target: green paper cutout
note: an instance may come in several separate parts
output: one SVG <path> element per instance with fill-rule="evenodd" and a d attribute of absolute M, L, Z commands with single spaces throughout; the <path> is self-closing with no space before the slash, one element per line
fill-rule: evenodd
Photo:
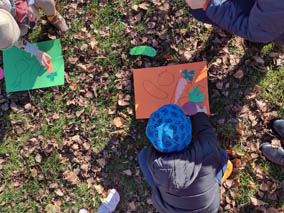
<path fill-rule="evenodd" d="M 184 71 L 183 69 L 184 78 L 187 79 L 188 79 L 192 82 L 193 81 L 193 77 L 195 73 L 194 69 L 193 71 L 192 69 L 189 73 L 187 69 L 185 69 Z"/>
<path fill-rule="evenodd" d="M 64 84 L 64 60 L 62 54 L 62 50 L 59 38 L 58 39 L 33 44 L 39 47 L 39 49 L 45 52 L 51 56 L 51 62 L 54 68 L 54 72 L 50 74 L 46 71 L 46 68 L 40 65 L 36 57 L 16 47 L 13 47 L 7 50 L 3 51 L 4 66 L 5 80 L 6 90 L 8 93 L 11 92 L 22 91 L 41 88 L 56 86 Z"/>
<path fill-rule="evenodd" d="M 151 57 L 155 57 L 157 53 L 157 52 L 154 48 L 147 46 L 139 46 L 132 48 L 130 51 L 130 55 L 143 55 Z"/>
<path fill-rule="evenodd" d="M 200 90 L 198 87 L 194 87 L 192 92 L 190 92 L 189 91 L 188 96 L 191 102 L 198 103 L 203 102 L 205 98 L 205 97 L 204 93 L 197 94 L 201 91 Z"/>

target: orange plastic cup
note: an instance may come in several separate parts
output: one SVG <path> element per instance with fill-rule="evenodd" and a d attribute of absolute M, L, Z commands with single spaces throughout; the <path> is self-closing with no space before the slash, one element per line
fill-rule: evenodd
<path fill-rule="evenodd" d="M 228 159 L 227 167 L 224 175 L 222 179 L 222 184 L 226 181 L 231 174 L 233 170 L 233 165 L 231 161 L 229 160 Z"/>

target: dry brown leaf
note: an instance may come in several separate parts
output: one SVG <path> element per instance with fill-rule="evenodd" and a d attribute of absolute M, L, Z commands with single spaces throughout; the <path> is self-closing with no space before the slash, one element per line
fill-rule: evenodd
<path fill-rule="evenodd" d="M 79 143 L 83 142 L 82 141 L 79 135 L 76 135 L 72 137 L 72 141 Z"/>
<path fill-rule="evenodd" d="M 244 77 L 244 72 L 242 70 L 238 70 L 233 76 L 238 79 L 240 79 Z"/>
<path fill-rule="evenodd" d="M 100 194 L 103 194 L 104 192 L 104 187 L 101 185 L 94 185 L 95 190 Z"/>
<path fill-rule="evenodd" d="M 136 205 L 133 201 L 129 203 L 128 206 L 129 207 L 131 211 L 135 211 L 136 209 Z"/>
<path fill-rule="evenodd" d="M 72 171 L 66 171 L 62 174 L 64 175 L 64 180 L 68 181 L 69 182 L 73 185 L 77 185 L 79 183 L 79 179 L 76 173 Z"/>
<path fill-rule="evenodd" d="M 40 163 L 42 159 L 42 156 L 39 154 L 38 153 L 35 157 L 36 162 Z"/>
<path fill-rule="evenodd" d="M 251 197 L 250 199 L 252 204 L 255 206 L 261 206 L 266 205 L 268 204 L 264 202 L 255 198 L 256 197 Z"/>
<path fill-rule="evenodd" d="M 132 174 L 132 173 L 129 169 L 124 171 L 123 170 L 123 174 L 128 175 L 126 176 L 131 176 Z"/>
<path fill-rule="evenodd" d="M 123 127 L 125 123 L 124 119 L 120 117 L 117 117 L 113 120 L 113 124 L 118 128 L 119 128 Z"/>
<path fill-rule="evenodd" d="M 150 5 L 149 4 L 144 2 L 145 3 L 139 4 L 139 8 L 146 10 L 149 9 Z"/>
<path fill-rule="evenodd" d="M 265 63 L 263 59 L 262 58 L 258 56 L 254 56 L 253 59 L 259 64 L 264 64 Z"/>
<path fill-rule="evenodd" d="M 277 148 L 281 147 L 281 141 L 277 139 L 273 139 L 271 143 L 271 144 L 273 148 Z"/>
<path fill-rule="evenodd" d="M 79 71 L 83 71 L 83 72 L 87 71 L 87 69 L 86 65 L 81 64 L 77 64 L 76 67 Z"/>
<path fill-rule="evenodd" d="M 123 100 L 118 100 L 118 105 L 121 106 L 128 106 L 131 104 L 127 101 Z"/>
<path fill-rule="evenodd" d="M 96 161 L 103 169 L 105 167 L 106 163 L 105 159 L 103 158 L 99 158 L 101 159 L 97 159 Z"/>
<path fill-rule="evenodd" d="M 36 177 L 37 175 L 37 170 L 34 168 L 32 168 L 31 170 L 30 168 L 31 174 L 32 177 Z"/>
<path fill-rule="evenodd" d="M 56 195 L 57 195 L 61 197 L 65 195 L 64 194 L 60 189 L 58 189 L 55 191 Z"/>

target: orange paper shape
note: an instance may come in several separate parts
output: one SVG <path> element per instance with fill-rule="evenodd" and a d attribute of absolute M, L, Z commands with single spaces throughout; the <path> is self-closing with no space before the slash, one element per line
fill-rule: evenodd
<path fill-rule="evenodd" d="M 48 73 L 52 73 L 54 69 L 53 70 L 53 66 L 51 62 L 49 57 L 46 57 L 46 58 L 48 65 L 47 71 Z"/>
<path fill-rule="evenodd" d="M 174 65 L 162 67 L 158 67 L 137 69 L 133 69 L 134 81 L 135 102 L 136 116 L 137 119 L 144 119 L 149 118 L 151 114 L 163 105 L 172 104 L 176 103 L 178 105 L 182 108 L 182 106 L 190 101 L 187 93 L 192 92 L 194 87 L 198 87 L 200 90 L 199 94 L 202 93 L 206 96 L 203 101 L 196 104 L 203 105 L 206 109 L 207 114 L 210 114 L 210 108 L 209 106 L 208 91 L 207 64 L 204 60 L 204 62 L 191 63 L 178 65 Z M 184 80 L 184 76 L 183 72 L 186 68 L 189 71 L 194 70 L 193 80 L 191 82 L 188 78 Z M 179 84 L 179 90 L 177 93 L 176 91 Z"/>

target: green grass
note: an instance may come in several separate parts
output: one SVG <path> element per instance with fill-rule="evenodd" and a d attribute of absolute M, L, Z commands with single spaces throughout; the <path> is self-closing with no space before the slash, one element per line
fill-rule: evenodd
<path fill-rule="evenodd" d="M 236 66 L 231 66 L 229 58 L 224 61 L 225 68 L 219 71 L 223 74 L 220 78 L 228 87 L 228 96 L 224 96 L 221 90 L 219 96 L 213 98 L 216 82 L 213 78 L 209 82 L 209 90 L 212 115 L 211 119 L 223 147 L 237 150 L 245 156 L 251 153 L 244 150 L 245 144 L 261 140 L 262 130 L 267 127 L 258 120 L 260 126 L 256 133 L 248 121 L 240 119 L 240 123 L 246 127 L 246 137 L 242 137 L 236 130 L 236 123 L 227 121 L 239 116 L 236 102 L 241 107 L 248 106 L 253 113 L 258 113 L 254 101 L 246 101 L 244 92 L 258 84 L 264 89 L 257 95 L 257 100 L 267 100 L 269 110 L 277 111 L 280 116 L 284 116 L 284 69 L 275 65 L 275 59 L 268 56 L 271 51 L 282 51 L 273 45 L 267 45 L 257 53 L 264 59 L 269 71 L 263 74 L 257 67 L 250 66 L 244 67 L 245 62 L 252 59 L 256 52 L 236 45 L 237 37 L 222 38 L 215 29 L 207 30 L 202 24 L 191 18 L 190 22 L 172 23 L 175 12 L 184 8 L 184 18 L 189 16 L 183 1 L 171 2 L 170 15 L 171 19 L 163 18 L 169 37 L 166 41 L 159 40 L 157 35 L 151 35 L 151 39 L 156 39 L 159 44 L 157 58 L 128 57 L 128 50 L 135 45 L 130 42 L 149 35 L 148 21 L 161 11 L 153 6 L 152 1 L 145 1 L 152 6 L 145 11 L 139 10 L 143 14 L 140 22 L 133 25 L 128 21 L 139 12 L 131 10 L 132 5 L 145 2 L 138 0 L 130 2 L 120 0 L 108 1 L 105 6 L 100 5 L 101 1 L 95 0 L 85 5 L 81 2 L 73 13 L 68 13 L 68 6 L 74 1 L 60 0 L 59 11 L 64 12 L 70 21 L 72 29 L 67 34 L 60 36 L 63 46 L 69 46 L 64 52 L 66 71 L 71 81 L 77 82 L 77 90 L 71 90 L 68 83 L 56 89 L 52 88 L 26 93 L 12 94 L 10 99 L 22 107 L 28 102 L 34 107 L 31 111 L 17 112 L 10 110 L 4 113 L 0 111 L 0 159 L 4 160 L 0 174 L 0 189 L 0 212 L 44 212 L 47 205 L 61 202 L 60 208 L 64 212 L 77 212 L 81 208 L 86 208 L 92 212 L 99 207 L 103 196 L 97 192 L 94 186 L 100 184 L 106 189 L 117 188 L 121 196 L 121 201 L 117 212 L 128 212 L 130 202 L 134 202 L 136 206 L 135 212 L 153 212 L 153 206 L 146 203 L 151 196 L 151 192 L 144 179 L 136 161 L 136 157 L 140 150 L 149 143 L 144 133 L 146 122 L 136 120 L 134 115 L 129 115 L 126 108 L 117 106 L 117 112 L 113 115 L 108 114 L 109 107 L 117 105 L 119 89 L 117 87 L 116 74 L 153 63 L 157 66 L 169 64 L 164 57 L 168 55 L 173 56 L 175 63 L 183 62 L 181 53 L 170 46 L 175 44 L 178 50 L 192 50 L 193 44 L 185 39 L 191 37 L 202 49 L 200 54 L 194 53 L 192 60 L 198 61 L 205 57 L 211 65 L 222 57 L 223 46 L 228 47 L 229 54 L 242 59 Z M 245 168 L 238 173 L 234 173 L 232 179 L 241 179 L 241 184 L 238 188 L 238 194 L 234 199 L 240 212 L 256 212 L 255 208 L 250 206 L 250 197 L 254 196 L 277 208 L 284 208 L 284 199 L 280 197 L 276 202 L 267 199 L 267 192 L 263 199 L 257 196 L 261 182 L 252 171 L 252 165 L 248 161 Z M 272 178 L 283 182 L 283 171 L 279 172 L 279 167 L 259 158 L 256 163 L 267 175 L 267 179 Z M 48 40 L 48 33 L 56 35 L 49 24 L 40 27 L 28 37 L 33 42 Z M 92 64 L 97 68 L 92 72 L 82 72 L 68 62 L 71 57 L 79 58 L 77 63 Z M 78 172 L 79 181 L 77 185 L 71 185 L 65 181 L 63 173 L 67 170 Z M 116 130 L 111 121 L 122 113 L 126 115 L 126 126 Z M 88 52 L 79 50 L 83 44 L 89 44 L 91 38 L 97 41 L 97 51 L 88 47 Z M 179 28 L 189 30 L 179 44 L 174 43 Z M 72 148 L 72 138 L 79 134 L 82 141 L 77 151 Z M 85 28 L 90 29 L 91 37 L 85 36 L 81 39 L 72 38 L 75 34 L 79 34 Z M 235 79 L 232 75 L 236 70 L 244 68 L 245 77 L 241 80 Z M 93 98 L 83 97 L 86 90 L 92 93 L 95 85 L 97 96 Z M 50 184 L 57 184 L 57 188 L 63 192 L 64 196 L 59 196 L 54 189 L 50 189 Z M 89 162 L 90 169 L 85 175 L 80 166 Z M 100 168 L 97 160 L 101 158 L 106 159 L 106 165 Z M 134 110 L 134 95 L 132 90 L 132 99 L 129 107 Z M 84 19 L 88 13 L 92 13 L 94 17 L 90 20 Z M 90 143 L 90 149 L 84 150 L 83 145 L 86 142 Z M 222 44 L 213 43 L 215 38 L 222 40 Z M 41 162 L 35 161 L 38 154 L 42 156 Z M 130 169 L 132 175 L 128 176 L 123 172 Z M 95 182 L 88 185 L 88 178 L 93 178 Z M 32 169 L 36 169 L 38 175 L 32 176 Z M 85 110 L 78 118 L 76 111 Z M 120 80 L 132 80 L 131 75 Z M 224 124 L 217 123 L 221 119 L 226 119 Z M 254 187 L 249 186 L 250 181 L 254 183 Z M 157 31 L 161 27 L 158 22 Z M 123 92 L 128 93 L 124 87 Z M 215 71 L 210 67 L 210 72 Z M 245 162 L 245 157 L 240 158 Z M 28 97 L 28 101 L 22 101 Z M 73 101 L 73 104 L 66 104 Z"/>

